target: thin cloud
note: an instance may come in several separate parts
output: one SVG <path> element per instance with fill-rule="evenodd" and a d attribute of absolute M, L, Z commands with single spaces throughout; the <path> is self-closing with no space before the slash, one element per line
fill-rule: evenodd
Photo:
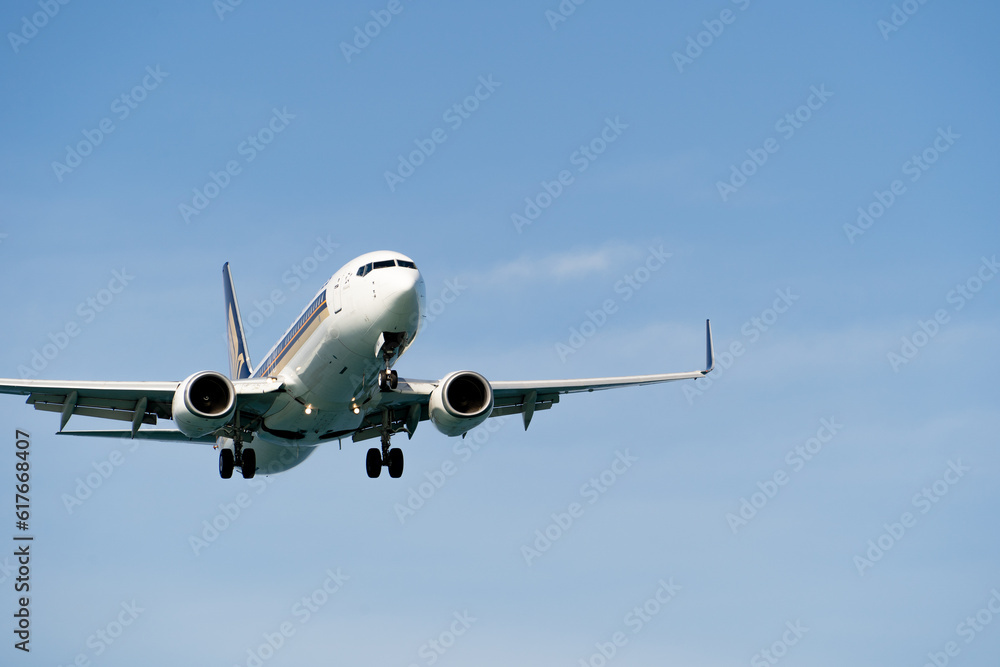
<path fill-rule="evenodd" d="M 467 276 L 471 281 L 492 286 L 497 285 L 509 286 L 514 283 L 550 278 L 560 281 L 571 280 L 580 280 L 596 274 L 605 274 L 616 269 L 631 266 L 640 260 L 648 251 L 645 247 L 627 244 L 613 244 L 597 249 L 581 249 L 538 257 L 524 255 L 515 260 L 497 265 L 485 272 Z"/>

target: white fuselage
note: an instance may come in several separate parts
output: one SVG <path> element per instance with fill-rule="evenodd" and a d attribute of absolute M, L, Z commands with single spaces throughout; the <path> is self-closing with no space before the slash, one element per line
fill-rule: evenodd
<path fill-rule="evenodd" d="M 337 271 L 324 286 L 288 331 L 253 372 L 254 378 L 274 378 L 284 383 L 285 390 L 263 417 L 250 446 L 256 451 L 258 470 L 265 474 L 286 470 L 302 462 L 318 444 L 350 435 L 360 426 L 367 413 L 378 409 L 381 395 L 377 382 L 378 374 L 386 365 L 378 345 L 387 333 L 402 334 L 402 344 L 389 363 L 393 365 L 417 335 L 424 314 L 425 288 L 421 274 L 408 257 L 395 252 L 379 251 L 360 256 Z"/>

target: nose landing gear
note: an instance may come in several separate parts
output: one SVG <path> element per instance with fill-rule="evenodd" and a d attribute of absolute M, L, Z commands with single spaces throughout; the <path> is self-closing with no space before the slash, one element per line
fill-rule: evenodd
<path fill-rule="evenodd" d="M 395 390 L 398 384 L 398 375 L 396 371 L 389 368 L 393 357 L 397 355 L 404 343 L 404 333 L 395 333 L 385 332 L 380 336 L 376 351 L 376 356 L 381 354 L 383 361 L 384 369 L 379 372 L 378 383 L 380 390 L 384 392 Z"/>
<path fill-rule="evenodd" d="M 398 385 L 398 372 L 387 368 L 379 372 L 378 380 L 378 384 L 381 391 L 386 392 L 391 391 L 396 389 Z"/>

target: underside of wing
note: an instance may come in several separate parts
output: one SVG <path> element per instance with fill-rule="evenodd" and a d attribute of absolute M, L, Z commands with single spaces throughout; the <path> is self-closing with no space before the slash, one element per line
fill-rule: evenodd
<path fill-rule="evenodd" d="M 492 386 L 497 397 L 516 395 L 523 395 L 529 392 L 536 392 L 540 396 L 592 391 L 631 386 L 640 386 L 682 380 L 703 378 L 714 369 L 714 350 L 710 322 L 706 319 L 706 369 L 688 372 L 593 378 L 571 380 L 509 381 L 492 382 Z"/>
<path fill-rule="evenodd" d="M 215 445 L 217 441 L 214 436 L 204 436 L 196 438 L 188 437 L 178 429 L 149 429 L 140 430 L 133 434 L 130 430 L 104 430 L 60 431 L 57 435 L 65 435 L 104 438 L 117 438 L 169 442 L 184 442 Z"/>
<path fill-rule="evenodd" d="M 171 404 L 178 382 L 59 382 L 32 380 L 0 380 L 0 393 L 27 395 L 27 403 L 33 405 L 36 410 L 61 413 L 60 430 L 65 427 L 71 416 L 78 415 L 128 422 L 132 423 L 132 432 L 137 431 L 142 424 L 156 425 L 158 418 L 170 419 L 172 415 Z"/>
<path fill-rule="evenodd" d="M 77 415 L 130 423 L 130 429 L 125 431 L 100 431 L 70 432 L 75 435 L 110 434 L 102 437 L 115 437 L 122 434 L 147 439 L 202 441 L 210 434 L 198 433 L 193 438 L 177 430 L 181 437 L 173 435 L 174 431 L 149 431 L 159 437 L 140 435 L 141 425 L 156 425 L 159 419 L 175 419 L 175 397 L 189 386 L 192 378 L 204 378 L 207 374 L 217 378 L 226 391 L 231 391 L 232 414 L 241 416 L 245 421 L 265 413 L 283 387 L 281 382 L 266 380 L 230 380 L 214 372 L 202 372 L 194 375 L 182 382 L 170 381 L 107 382 L 95 381 L 52 381 L 0 379 L 0 394 L 27 395 L 27 402 L 37 410 L 60 413 L 59 431 L 63 431 L 72 416 Z M 219 424 L 220 429 L 231 421 L 228 417 Z"/>
<path fill-rule="evenodd" d="M 714 349 L 710 321 L 706 320 L 706 369 L 687 372 L 563 380 L 499 381 L 489 383 L 492 392 L 493 406 L 489 416 L 495 417 L 522 413 L 526 430 L 535 411 L 549 409 L 565 394 L 662 383 L 681 380 L 695 380 L 704 377 L 714 369 Z M 383 394 L 381 401 L 382 409 L 369 414 L 353 437 L 354 441 L 377 437 L 388 423 L 390 432 L 406 431 L 411 437 L 420 421 L 429 419 L 431 394 L 447 379 L 441 381 L 411 380 L 399 378 L 398 390 Z"/>
<path fill-rule="evenodd" d="M 350 434 L 355 442 L 379 437 L 383 428 L 383 419 L 387 421 L 390 433 L 405 432 L 412 438 L 419 422 L 430 420 L 430 395 L 441 382 L 435 381 L 409 380 L 400 377 L 397 390 L 383 395 L 380 405 L 382 409 L 371 412 L 365 418 L 358 430 Z M 536 396 L 526 396 L 524 392 L 505 392 L 504 396 L 494 395 L 494 405 L 488 417 L 496 417 L 548 409 L 559 400 L 558 393 L 540 397 Z"/>

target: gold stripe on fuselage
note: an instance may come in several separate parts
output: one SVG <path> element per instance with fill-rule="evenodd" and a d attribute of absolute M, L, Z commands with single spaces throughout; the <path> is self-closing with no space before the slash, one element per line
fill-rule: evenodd
<path fill-rule="evenodd" d="M 262 377 L 275 376 L 283 370 L 298 351 L 302 348 L 305 343 L 318 329 L 321 324 L 330 314 L 325 299 L 319 305 L 316 311 L 299 323 L 297 329 L 291 333 L 288 341 L 282 349 L 278 350 L 275 359 L 270 365 L 270 367 L 262 368 L 260 372 L 254 374 Z"/>

